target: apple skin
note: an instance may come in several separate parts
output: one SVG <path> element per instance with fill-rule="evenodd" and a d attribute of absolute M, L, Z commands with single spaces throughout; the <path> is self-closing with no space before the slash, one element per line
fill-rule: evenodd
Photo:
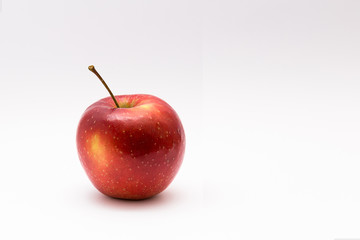
<path fill-rule="evenodd" d="M 83 114 L 79 123 L 76 137 L 78 153 L 81 163 L 93 185 L 102 193 L 110 197 L 136 200 L 149 198 L 163 191 L 172 182 L 182 163 L 185 149 L 185 133 L 181 122 L 177 114 L 171 106 L 161 99 L 151 95 L 138 94 L 134 95 L 120 95 L 115 97 L 121 108 L 117 108 L 111 97 L 104 98 L 89 106 Z"/>

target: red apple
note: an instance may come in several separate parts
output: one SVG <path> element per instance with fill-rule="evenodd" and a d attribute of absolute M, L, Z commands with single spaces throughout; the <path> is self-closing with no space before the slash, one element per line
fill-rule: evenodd
<path fill-rule="evenodd" d="M 77 147 L 80 160 L 89 178 L 95 187 L 102 193 L 111 197 L 125 199 L 143 199 L 151 197 L 163 191 L 171 183 L 178 171 L 183 159 L 185 147 L 185 136 L 182 124 L 178 116 L 172 107 L 164 101 L 154 96 L 142 94 L 114 96 L 93 66 L 88 67 L 97 75 L 108 90 L 111 96 L 100 100 L 88 107 L 82 116 L 77 131 Z"/>

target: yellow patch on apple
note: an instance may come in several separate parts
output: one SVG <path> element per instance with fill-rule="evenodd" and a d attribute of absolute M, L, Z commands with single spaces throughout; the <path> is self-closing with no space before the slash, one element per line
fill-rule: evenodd
<path fill-rule="evenodd" d="M 106 149 L 105 145 L 101 142 L 101 139 L 99 135 L 97 134 L 95 134 L 91 137 L 90 142 L 90 149 L 92 156 L 93 154 L 93 159 L 98 165 L 102 166 L 107 165 L 107 162 L 105 158 L 104 158 L 106 155 Z"/>
<path fill-rule="evenodd" d="M 153 108 L 153 105 L 151 104 L 142 104 L 144 105 L 140 105 L 139 107 L 144 109 L 149 110 Z"/>

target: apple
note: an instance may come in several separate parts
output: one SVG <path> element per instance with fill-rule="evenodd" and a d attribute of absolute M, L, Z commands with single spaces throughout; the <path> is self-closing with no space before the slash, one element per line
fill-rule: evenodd
<path fill-rule="evenodd" d="M 123 95 L 114 96 L 109 88 L 93 66 L 89 66 L 89 70 L 96 74 L 108 91 L 111 97 L 104 98 L 90 105 L 83 114 L 78 125 L 76 138 L 78 154 L 82 165 L 91 182 L 101 193 L 114 198 L 139 200 L 149 198 L 163 191 L 172 182 L 182 163 L 185 149 L 185 133 L 181 122 L 177 114 L 169 104 L 157 97 L 145 94 Z"/>

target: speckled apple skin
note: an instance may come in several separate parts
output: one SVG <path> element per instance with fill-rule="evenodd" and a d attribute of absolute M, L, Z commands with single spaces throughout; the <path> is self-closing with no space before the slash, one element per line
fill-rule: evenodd
<path fill-rule="evenodd" d="M 185 134 L 181 121 L 173 108 L 164 101 L 154 96 L 142 94 L 136 95 L 125 95 L 115 96 L 120 105 L 129 104 L 134 106 L 130 108 L 116 108 L 111 97 L 102 99 L 88 107 L 82 116 L 77 129 L 77 145 L 78 153 L 81 163 L 93 185 L 102 193 L 110 197 L 135 200 L 149 198 L 163 191 L 172 182 L 182 163 L 185 149 Z"/>

